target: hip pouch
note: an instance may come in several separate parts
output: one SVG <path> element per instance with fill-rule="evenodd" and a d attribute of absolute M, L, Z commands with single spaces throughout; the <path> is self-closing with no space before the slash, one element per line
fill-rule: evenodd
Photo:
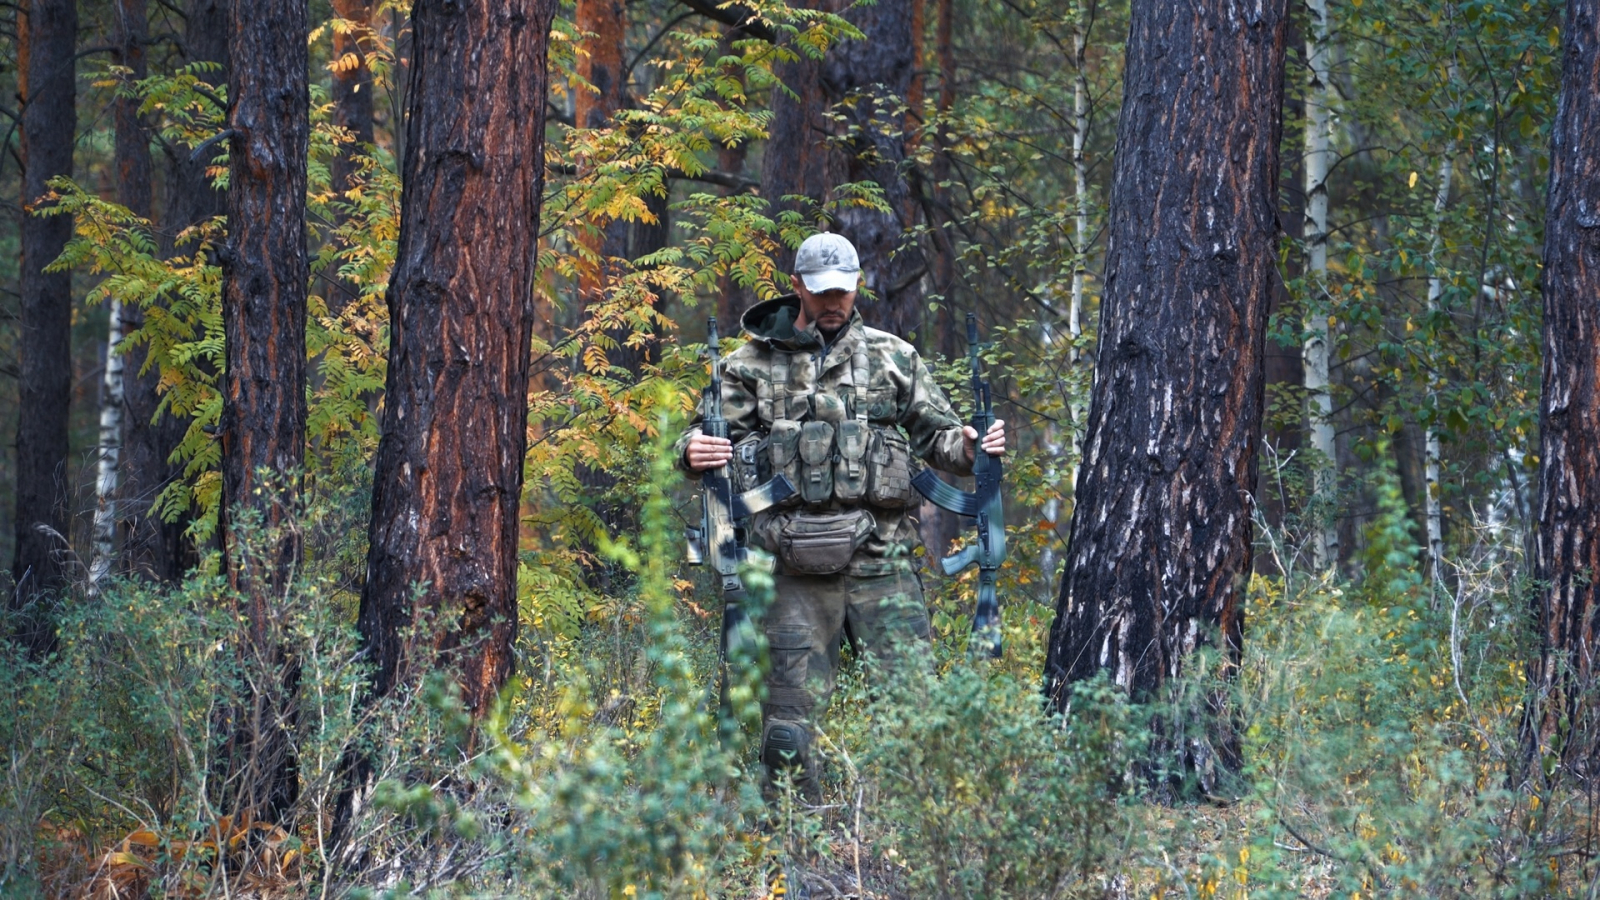
<path fill-rule="evenodd" d="M 843 570 L 850 562 L 856 551 L 871 533 L 876 524 L 871 514 L 863 508 L 835 513 L 814 513 L 801 511 L 781 514 L 771 520 L 770 527 L 776 540 L 771 542 L 786 571 L 791 574 L 810 575 L 829 575 Z"/>
<path fill-rule="evenodd" d="M 866 497 L 868 502 L 878 507 L 898 509 L 911 505 L 913 498 L 910 448 L 908 442 L 899 431 L 891 428 L 873 427 L 868 456 Z"/>
<path fill-rule="evenodd" d="M 800 461 L 799 480 L 795 481 L 804 502 L 809 505 L 827 504 L 833 497 L 833 461 L 835 454 L 835 430 L 833 425 L 825 421 L 809 421 L 802 425 L 799 433 L 798 450 Z"/>

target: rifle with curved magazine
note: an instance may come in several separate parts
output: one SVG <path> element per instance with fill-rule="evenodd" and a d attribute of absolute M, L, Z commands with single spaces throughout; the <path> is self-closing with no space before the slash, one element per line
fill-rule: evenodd
<path fill-rule="evenodd" d="M 791 482 L 781 473 L 765 483 L 741 493 L 735 493 L 726 465 L 702 473 L 703 509 L 701 527 L 688 529 L 688 562 L 698 565 L 708 563 L 720 579 L 723 598 L 723 613 L 719 653 L 725 659 L 732 645 L 740 639 L 749 622 L 744 607 L 746 592 L 739 568 L 749 557 L 746 534 L 749 517 L 787 499 L 796 491 Z M 710 317 L 707 346 L 710 359 L 711 381 L 705 390 L 701 431 L 706 435 L 728 439 L 728 424 L 722 414 L 722 384 L 717 320 Z"/>
<path fill-rule="evenodd" d="M 975 450 L 973 469 L 976 491 L 969 493 L 958 489 L 941 480 L 930 470 L 924 469 L 913 478 L 913 486 L 932 503 L 951 512 L 976 519 L 977 539 L 959 552 L 941 560 L 941 568 L 947 576 L 953 576 L 976 563 L 979 569 L 978 601 L 973 620 L 969 654 L 999 658 L 1003 651 L 996 587 L 996 572 L 1006 556 L 1006 539 L 1001 492 L 1003 466 L 1002 459 L 981 450 L 982 439 L 994 422 L 990 384 L 982 378 L 976 317 L 969 313 L 967 319 L 971 387 L 975 398 L 974 413 L 970 422 L 979 435 L 980 446 Z"/>

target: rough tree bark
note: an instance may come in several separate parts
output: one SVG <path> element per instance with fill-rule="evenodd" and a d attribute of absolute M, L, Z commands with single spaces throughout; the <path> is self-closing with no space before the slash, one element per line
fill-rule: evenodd
<path fill-rule="evenodd" d="M 731 323 L 729 328 L 738 323 L 744 311 L 753 304 L 753 294 L 724 273 L 719 279 L 717 293 L 718 300 L 717 311 L 719 322 Z M 749 148 L 748 143 L 742 141 L 729 145 L 721 145 L 718 149 L 718 170 L 736 179 L 744 177 Z M 719 56 L 728 56 L 734 54 L 733 41 L 744 36 L 730 29 L 722 38 L 719 44 Z M 723 188 L 724 195 L 733 195 L 740 190 L 731 185 Z M 742 78 L 743 72 L 729 71 L 729 76 Z"/>
<path fill-rule="evenodd" d="M 616 117 L 630 102 L 626 87 L 626 10 L 621 0 L 578 0 L 575 18 L 578 29 L 594 34 L 584 45 L 588 55 L 579 57 L 578 74 L 597 90 L 578 89 L 575 93 L 575 122 L 582 129 L 622 128 Z M 617 273 L 606 262 L 615 259 L 635 260 L 663 248 L 667 242 L 666 198 L 646 198 L 656 222 L 613 220 L 605 222 L 598 239 L 589 245 L 601 260 L 595 268 L 580 273 L 579 291 L 585 306 L 602 301 L 607 286 Z M 611 335 L 620 344 L 606 353 L 611 366 L 636 375 L 651 355 L 647 347 L 621 345 L 627 334 L 617 329 Z"/>
<path fill-rule="evenodd" d="M 97 479 L 97 506 L 93 525 L 94 553 L 89 575 L 92 585 L 110 571 L 115 560 L 120 498 L 120 457 L 126 417 L 126 360 L 119 350 L 127 321 L 132 319 L 118 297 L 110 299 L 110 322 L 101 403 L 99 452 Z M 118 179 L 118 201 L 132 212 L 147 219 L 151 216 L 152 174 L 148 135 L 138 112 L 140 101 L 133 97 L 117 97 L 113 104 L 114 128 L 114 164 Z M 143 0 L 114 0 L 112 12 L 113 63 L 129 70 L 127 77 L 134 82 L 147 76 L 146 47 L 148 32 L 147 3 Z"/>
<path fill-rule="evenodd" d="M 1159 699 L 1168 683 L 1191 670 L 1194 651 L 1208 646 L 1219 652 L 1224 672 L 1236 664 L 1241 650 L 1243 586 L 1251 567 L 1251 510 L 1263 397 L 1263 359 L 1269 298 L 1279 282 L 1276 266 L 1278 149 L 1281 130 L 1288 0 L 1258 5 L 1216 0 L 1187 4 L 1135 0 L 1131 10 L 1124 97 L 1114 166 L 1100 346 L 1063 579 L 1046 662 L 1047 689 L 1058 706 L 1069 702 L 1068 685 L 1103 671 L 1135 699 Z M 1237 765 L 1237 738 L 1218 694 L 1208 710 L 1184 710 L 1177 721 L 1159 722 L 1157 753 L 1197 776 L 1207 790 L 1216 771 Z"/>
<path fill-rule="evenodd" d="M 234 759 L 240 805 L 276 820 L 289 810 L 297 796 L 298 780 L 287 731 L 292 722 L 298 669 L 281 635 L 285 590 L 299 563 L 301 547 L 293 522 L 304 455 L 307 408 L 305 343 L 309 270 L 306 242 L 306 173 L 309 132 L 308 15 L 306 0 L 257 0 L 230 8 L 229 126 L 231 130 L 227 206 L 228 236 L 221 256 L 225 359 L 222 425 L 222 529 L 229 579 L 241 598 L 247 623 L 246 664 L 259 674 L 235 738 Z M 260 536 L 247 545 L 242 516 L 249 511 L 257 518 Z"/>
<path fill-rule="evenodd" d="M 54 630 L 45 605 L 50 594 L 64 586 L 61 536 L 69 534 L 68 408 L 72 378 L 70 339 L 72 304 L 70 272 L 47 273 L 42 270 L 60 254 L 73 232 L 71 216 L 36 217 L 31 212 L 53 176 L 70 175 L 76 124 L 75 63 L 77 17 L 75 0 L 25 0 L 18 8 L 20 115 L 20 153 L 23 170 L 22 188 L 19 362 L 20 411 L 18 420 L 15 543 L 12 573 L 16 587 L 9 599 L 14 609 L 28 609 L 19 621 L 18 638 L 35 653 L 48 652 L 54 645 Z"/>
<path fill-rule="evenodd" d="M 122 534 L 121 569 L 165 581 L 176 581 L 199 560 L 196 549 L 185 534 L 188 516 L 167 523 L 152 505 L 163 489 L 182 474 L 181 467 L 168 461 L 185 434 L 186 425 L 179 417 L 157 412 L 161 404 L 158 367 L 150 364 L 145 349 L 135 348 L 126 361 L 124 434 L 119 499 Z M 225 195 L 214 188 L 206 172 L 210 156 L 191 162 L 187 150 L 168 147 L 165 172 L 166 198 L 161 231 L 163 253 L 173 253 L 175 236 L 190 226 L 225 213 Z M 220 65 L 221 71 L 206 74 L 207 80 L 225 84 L 227 77 L 228 16 L 226 0 L 193 0 L 187 7 L 183 45 L 185 63 L 210 62 Z M 131 306 L 123 310 L 124 333 L 143 326 L 143 310 Z"/>
<path fill-rule="evenodd" d="M 772 213 L 795 210 L 812 216 L 820 209 L 837 177 L 830 170 L 828 136 L 830 127 L 824 116 L 828 103 L 821 86 L 820 62 L 802 53 L 794 60 L 779 63 L 774 68 L 774 75 L 788 90 L 774 88 L 772 92 L 772 114 L 767 144 L 762 156 L 761 193 L 772 206 Z M 777 261 L 780 271 L 790 272 L 794 254 L 787 252 Z M 806 5 L 830 8 L 819 1 Z"/>
<path fill-rule="evenodd" d="M 435 662 L 455 669 L 469 708 L 484 713 L 511 672 L 516 610 L 517 533 L 524 458 L 537 225 L 542 188 L 547 42 L 556 0 L 419 0 L 413 10 L 414 45 L 405 158 L 401 233 L 388 295 L 393 331 L 382 436 L 377 458 L 367 577 L 358 623 L 376 665 L 375 691 L 382 695 L 408 674 L 407 662 Z M 407 642 L 402 631 L 420 624 L 422 635 Z"/>
<path fill-rule="evenodd" d="M 356 146 L 344 148 L 333 160 L 330 173 L 332 189 L 337 193 L 348 190 L 355 167 L 351 155 L 374 142 L 374 98 L 373 77 L 362 42 L 370 35 L 373 0 L 333 0 L 334 13 L 354 26 L 349 31 L 334 30 L 332 54 L 334 60 L 331 96 L 334 106 L 333 123 L 351 132 Z"/>
<path fill-rule="evenodd" d="M 1528 749 L 1536 758 L 1559 751 L 1565 763 L 1583 777 L 1592 776 L 1600 759 L 1600 707 L 1595 698 L 1597 615 L 1600 611 L 1600 449 L 1600 309 L 1594 300 L 1600 296 L 1600 1 L 1568 0 L 1560 98 L 1552 130 L 1543 284 L 1544 303 L 1540 473 L 1535 561 L 1540 650 L 1530 673 L 1531 696 L 1525 726 Z"/>
<path fill-rule="evenodd" d="M 876 297 L 860 305 L 868 323 L 910 340 L 922 340 L 917 333 L 923 326 L 925 259 L 915 243 L 907 243 L 906 232 L 915 225 L 916 205 L 903 169 L 905 154 L 903 119 L 895 110 L 907 98 L 917 63 L 912 30 L 914 0 L 883 0 L 872 5 L 854 5 L 845 15 L 866 35 L 863 41 L 844 41 L 822 60 L 822 81 L 830 102 L 844 117 L 835 128 L 852 137 L 842 142 L 844 182 L 870 181 L 882 187 L 887 213 L 856 205 L 846 205 L 838 212 L 838 230 L 854 243 L 862 259 L 864 284 Z"/>
<path fill-rule="evenodd" d="M 959 311 L 956 305 L 956 292 L 959 286 L 956 270 L 957 254 L 951 192 L 948 187 L 953 175 L 949 143 L 945 138 L 947 130 L 942 124 L 934 129 L 933 138 L 937 149 L 931 167 L 931 184 L 925 187 L 925 216 L 931 228 L 933 256 L 931 261 L 933 289 L 942 299 L 928 340 L 923 342 L 926 349 L 936 350 L 948 359 L 960 359 L 965 352 L 963 344 L 964 330 L 958 323 Z M 955 13 L 953 0 L 937 0 L 935 31 L 935 53 L 939 75 L 935 109 L 936 122 L 945 123 L 953 111 L 958 89 L 957 67 L 953 32 Z M 965 527 L 962 517 L 925 500 L 920 505 L 921 536 L 932 557 L 944 556 Z"/>
<path fill-rule="evenodd" d="M 578 57 L 578 73 L 594 90 L 579 88 L 575 93 L 575 123 L 582 129 L 612 129 L 625 127 L 616 116 L 630 104 L 626 83 L 627 21 L 623 0 L 579 0 L 574 11 L 577 28 L 593 36 L 585 40 L 586 55 Z M 613 220 L 602 222 L 600 233 L 586 238 L 589 249 L 599 257 L 595 265 L 579 271 L 578 288 L 586 318 L 595 305 L 604 303 L 608 288 L 620 274 L 616 260 L 636 260 L 666 246 L 667 198 L 650 197 L 646 199 L 656 222 Z M 617 493 L 618 478 L 604 468 L 580 464 L 575 473 L 604 531 L 613 535 L 635 529 L 637 503 Z M 636 380 L 653 353 L 650 345 L 630 345 L 631 328 L 611 328 L 606 335 L 615 344 L 605 352 L 615 378 L 624 381 Z M 585 579 L 591 587 L 608 592 L 618 588 L 617 571 L 589 541 L 583 541 Z M 579 160 L 580 175 L 588 174 L 588 160 Z"/>
<path fill-rule="evenodd" d="M 1266 551 L 1254 554 L 1253 564 L 1257 573 L 1279 577 L 1301 564 L 1295 547 L 1278 538 L 1292 522 L 1290 504 L 1292 484 L 1286 464 L 1295 462 L 1304 443 L 1304 415 L 1305 354 L 1303 340 L 1280 341 L 1269 338 L 1265 346 L 1264 370 L 1265 376 L 1264 420 L 1256 487 L 1257 521 L 1266 527 L 1256 546 Z M 1307 231 L 1305 192 L 1291 189 L 1284 192 L 1280 221 L 1300 229 L 1293 234 L 1303 242 Z M 1284 160 L 1283 176 L 1286 185 L 1304 185 L 1305 154 L 1289 153 Z M 1292 16 L 1287 41 L 1290 58 L 1285 68 L 1292 72 L 1305 62 L 1291 56 L 1297 48 L 1307 48 L 1298 23 Z M 1284 121 L 1304 121 L 1306 96 L 1288 92 L 1285 98 Z M 1299 401 L 1298 416 L 1271 418 L 1272 406 L 1287 395 Z M 1304 275 L 1305 254 L 1286 256 L 1283 267 L 1284 277 L 1290 280 Z M 1290 298 L 1286 287 L 1274 294 L 1268 312 L 1269 323 L 1283 312 Z"/>
<path fill-rule="evenodd" d="M 871 181 L 882 187 L 888 213 L 848 204 L 836 211 L 836 230 L 854 242 L 862 260 L 864 284 L 876 297 L 860 303 L 866 322 L 911 340 L 922 326 L 925 261 L 917 246 L 900 247 L 914 221 L 916 205 L 902 168 L 905 158 L 904 119 L 896 111 L 908 95 L 916 65 L 913 34 L 914 0 L 884 0 L 876 4 L 851 6 L 844 16 L 863 32 L 866 40 L 841 42 L 820 62 L 805 58 L 776 67 L 778 76 L 798 97 L 774 90 L 772 127 L 763 162 L 762 191 L 780 210 L 796 206 L 781 202 L 784 195 L 803 195 L 817 207 L 835 198 L 836 188 L 845 183 Z M 843 115 L 839 123 L 828 119 L 830 109 Z M 779 263 L 786 272 L 793 259 L 787 256 Z"/>

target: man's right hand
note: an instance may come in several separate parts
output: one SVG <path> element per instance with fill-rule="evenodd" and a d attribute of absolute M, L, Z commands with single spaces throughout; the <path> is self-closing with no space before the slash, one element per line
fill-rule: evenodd
<path fill-rule="evenodd" d="M 714 437 L 703 434 L 696 434 L 690 440 L 685 451 L 685 456 L 688 467 L 691 471 L 699 473 L 724 466 L 731 461 L 733 454 L 732 442 L 727 439 Z"/>

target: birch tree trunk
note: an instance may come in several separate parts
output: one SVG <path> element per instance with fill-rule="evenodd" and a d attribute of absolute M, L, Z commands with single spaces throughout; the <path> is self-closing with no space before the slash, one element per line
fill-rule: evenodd
<path fill-rule="evenodd" d="M 1164 699 L 1171 682 L 1190 673 L 1202 648 L 1215 650 L 1223 675 L 1233 671 L 1241 652 L 1244 586 L 1251 567 L 1251 507 L 1263 401 L 1263 359 L 1269 297 L 1276 286 L 1277 196 L 1288 0 L 1246 7 L 1224 0 L 1172 5 L 1162 0 L 1134 0 L 1127 49 L 1126 82 L 1113 174 L 1100 345 L 1062 585 L 1046 658 L 1047 691 L 1060 707 L 1070 702 L 1069 685 L 1104 671 L 1136 700 Z M 1153 754 L 1164 757 L 1166 771 L 1192 771 L 1209 791 L 1220 772 L 1238 765 L 1238 739 L 1222 690 L 1196 708 L 1186 706 L 1157 722 Z"/>
<path fill-rule="evenodd" d="M 101 580 L 110 570 L 115 558 L 117 523 L 117 494 L 124 400 L 124 359 L 119 349 L 122 339 L 122 303 L 113 297 L 109 305 L 109 317 L 106 355 L 101 389 L 96 487 L 97 504 L 92 526 L 93 555 L 89 571 L 89 591 L 96 591 Z"/>
<path fill-rule="evenodd" d="M 1442 444 L 1437 429 L 1430 424 L 1424 433 L 1424 482 L 1425 530 L 1431 578 L 1440 579 L 1442 572 L 1443 542 L 1442 489 Z M 1455 145 L 1453 140 L 1447 147 L 1440 163 L 1433 211 L 1434 229 L 1431 236 L 1428 261 L 1430 268 L 1427 297 L 1427 309 L 1430 315 L 1438 312 L 1443 290 L 1443 280 L 1439 273 L 1437 258 L 1442 242 L 1442 226 L 1440 221 L 1449 203 Z M 1436 411 L 1440 377 L 1430 376 L 1429 392 L 1430 404 Z"/>
<path fill-rule="evenodd" d="M 1543 371 L 1538 519 L 1534 559 L 1540 651 L 1529 672 L 1530 697 L 1524 731 L 1531 764 L 1554 752 L 1581 777 L 1593 777 L 1600 762 L 1600 717 L 1594 693 L 1600 601 L 1600 451 L 1600 307 L 1595 301 L 1600 295 L 1600 0 L 1568 0 L 1559 102 L 1552 130 L 1543 277 Z"/>
<path fill-rule="evenodd" d="M 118 499 L 123 529 L 120 569 L 169 582 L 178 580 L 198 562 L 197 548 L 185 532 L 191 518 L 185 513 L 168 522 L 154 503 L 164 489 L 182 475 L 181 466 L 168 462 L 187 431 L 183 418 L 160 412 L 160 368 L 149 363 L 146 350 L 136 348 L 127 355 L 124 379 L 125 412 Z M 214 188 L 206 171 L 210 158 L 191 161 L 187 149 L 163 144 L 167 149 L 165 172 L 165 206 L 161 224 L 162 253 L 173 254 L 175 236 L 191 226 L 225 212 L 225 195 Z M 221 71 L 207 73 L 206 80 L 226 84 L 228 69 L 228 6 L 225 0 L 193 0 L 187 5 L 183 39 L 184 63 L 206 61 L 220 64 Z M 131 305 L 122 309 L 124 335 L 143 325 L 143 309 Z"/>
<path fill-rule="evenodd" d="M 1096 0 L 1081 1 L 1077 3 L 1077 22 L 1073 37 L 1073 48 L 1075 64 L 1072 151 L 1074 187 L 1074 234 L 1077 257 L 1072 278 L 1068 327 L 1074 342 L 1083 334 L 1082 320 L 1087 277 L 1088 248 L 1091 240 L 1090 221 L 1090 203 L 1086 149 L 1087 132 L 1089 127 L 1089 87 L 1086 69 L 1086 51 L 1090 28 L 1096 13 Z M 1078 351 L 1074 349 L 1072 359 L 1077 363 Z"/>
<path fill-rule="evenodd" d="M 376 668 L 374 690 L 381 695 L 412 674 L 411 663 L 446 665 L 456 671 L 468 708 L 481 716 L 511 673 L 517 616 L 517 542 L 524 462 L 538 216 L 542 191 L 548 36 L 556 0 L 419 0 L 413 11 L 414 34 L 400 235 L 388 294 L 393 332 L 382 434 L 377 457 L 368 571 L 357 621 Z"/>
<path fill-rule="evenodd" d="M 1068 313 L 1068 332 L 1073 345 L 1069 358 L 1074 368 L 1081 362 L 1077 343 L 1083 332 L 1083 311 L 1088 275 L 1088 250 L 1091 239 L 1090 210 L 1086 141 L 1089 124 L 1089 87 L 1086 69 L 1086 49 L 1096 7 L 1094 0 L 1086 3 L 1075 3 L 1076 20 L 1073 36 L 1074 90 L 1072 146 L 1075 260 Z M 1046 423 L 1043 444 L 1051 459 L 1059 458 L 1063 445 L 1053 425 Z M 1078 452 L 1078 411 L 1069 403 L 1065 409 L 1068 438 Z M 1059 497 L 1052 495 L 1042 510 L 1044 520 L 1054 525 L 1058 520 L 1061 504 Z M 1041 557 L 1041 567 L 1047 579 L 1053 575 L 1055 564 L 1055 550 L 1047 547 Z M 1048 347 L 1055 342 L 1055 330 L 1047 321 L 1043 327 L 1042 342 Z M 1066 481 L 1069 487 L 1077 482 L 1077 464 Z M 1050 474 L 1053 481 L 1060 474 L 1052 467 Z"/>
<path fill-rule="evenodd" d="M 120 517 L 119 476 L 125 412 L 125 357 L 119 350 L 124 332 L 125 311 L 120 299 L 113 297 L 110 303 L 109 330 L 101 402 L 97 470 L 97 503 L 93 526 L 94 551 L 90 569 L 91 590 L 114 565 Z M 148 220 L 151 214 L 151 164 L 148 135 L 139 115 L 139 99 L 119 96 L 114 102 L 114 162 L 118 178 L 119 203 Z M 148 33 L 147 6 L 145 0 L 115 0 L 113 7 L 113 61 L 128 70 L 128 77 L 136 82 L 147 75 L 146 48 Z"/>
<path fill-rule="evenodd" d="M 1339 533 L 1332 523 L 1337 485 L 1337 460 L 1330 380 L 1329 311 L 1327 307 L 1328 177 L 1333 159 L 1333 121 L 1329 111 L 1332 94 L 1328 68 L 1329 49 L 1326 0 L 1307 0 L 1309 15 L 1306 50 L 1309 72 L 1306 98 L 1305 214 L 1307 305 L 1304 383 L 1308 394 L 1308 421 L 1314 465 L 1310 511 L 1313 518 L 1312 569 L 1320 575 L 1337 565 L 1339 558 Z"/>

